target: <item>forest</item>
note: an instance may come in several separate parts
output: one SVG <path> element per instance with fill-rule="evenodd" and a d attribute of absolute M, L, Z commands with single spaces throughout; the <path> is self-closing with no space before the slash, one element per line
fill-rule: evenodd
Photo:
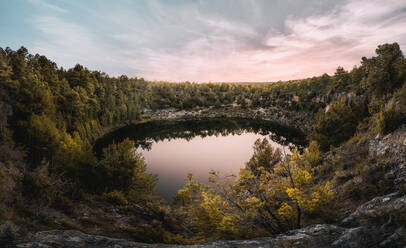
<path fill-rule="evenodd" d="M 391 164 L 378 155 L 371 156 L 364 143 L 372 137 L 387 135 L 406 123 L 406 61 L 398 43 L 378 45 L 375 56 L 361 59 L 361 64 L 348 71 L 339 66 L 333 75 L 325 74 L 307 79 L 257 84 L 170 82 L 147 81 L 142 78 L 112 77 L 100 71 L 92 71 L 79 64 L 69 70 L 61 67 L 43 55 L 31 55 L 25 47 L 15 50 L 0 47 L 0 242 L 38 231 L 50 229 L 76 229 L 94 233 L 152 243 L 176 243 L 187 244 L 223 239 L 239 239 L 270 236 L 315 223 L 335 223 L 346 216 L 342 209 L 353 209 L 376 196 L 387 193 L 399 186 L 381 175 Z M 236 111 L 272 108 L 279 112 L 306 113 L 312 123 L 312 131 L 306 134 L 308 146 L 302 151 L 294 151 L 289 157 L 271 147 L 268 139 L 258 140 L 253 145 L 254 154 L 237 175 L 221 176 L 215 171 L 210 172 L 209 184 L 199 182 L 191 175 L 185 175 L 186 183 L 179 191 L 172 204 L 165 203 L 156 192 L 157 176 L 146 172 L 147 164 L 129 139 L 110 144 L 100 157 L 95 155 L 94 142 L 117 127 L 149 121 L 145 109 L 158 110 L 173 108 L 179 110 L 212 110 L 233 107 Z M 112 208 L 117 209 L 127 219 L 120 227 L 112 228 Z M 82 217 L 83 211 L 93 208 L 99 210 L 90 216 Z"/>

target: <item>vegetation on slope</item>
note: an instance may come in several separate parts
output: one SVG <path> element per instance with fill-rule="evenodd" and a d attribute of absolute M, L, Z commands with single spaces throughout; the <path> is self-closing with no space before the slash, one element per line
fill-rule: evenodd
<path fill-rule="evenodd" d="M 378 56 L 369 59 L 363 58 L 361 66 L 355 69 L 349 74 L 338 68 L 331 87 L 336 90 L 343 89 L 348 92 L 351 88 L 363 96 L 353 99 L 340 96 L 326 109 L 320 109 L 316 117 L 309 147 L 301 155 L 295 150 L 291 156 L 281 156 L 280 151 L 273 151 L 267 140 L 257 140 L 254 146 L 254 154 L 235 179 L 221 178 L 216 172 L 212 172 L 211 184 L 206 185 L 196 181 L 189 175 L 187 184 L 178 192 L 177 201 L 179 211 L 192 234 L 188 237 L 195 242 L 219 238 L 246 238 L 258 236 L 267 236 L 280 233 L 312 223 L 336 222 L 350 210 L 354 210 L 358 205 L 375 197 L 392 192 L 397 187 L 391 179 L 384 176 L 386 170 L 397 165 L 392 159 L 379 154 L 371 154 L 368 141 L 377 134 L 388 134 L 405 122 L 406 106 L 404 98 L 406 86 L 406 61 L 396 43 L 391 45 L 386 44 L 378 47 L 377 52 Z M 362 75 L 355 81 L 350 81 L 352 73 Z"/>
<path fill-rule="evenodd" d="M 304 218 L 315 213 L 327 212 L 334 195 L 330 189 L 328 181 L 322 184 L 316 184 L 311 171 L 313 167 L 318 165 L 318 150 L 313 143 L 312 148 L 301 155 L 295 151 L 288 160 L 283 160 L 279 150 L 273 151 L 267 139 L 256 141 L 254 148 L 254 155 L 247 164 L 246 168 L 242 169 L 237 177 L 220 178 L 219 174 L 212 170 L 211 185 L 205 185 L 195 181 L 190 174 L 186 186 L 178 192 L 175 204 L 180 207 L 180 214 L 186 216 L 184 221 L 193 234 L 192 240 L 196 242 L 213 239 L 226 238 L 226 239 L 245 238 L 260 236 L 268 236 L 301 227 Z"/>
<path fill-rule="evenodd" d="M 308 79 L 266 84 L 207 84 L 151 82 L 124 76 L 112 78 L 103 73 L 89 70 L 80 65 L 68 70 L 61 68 L 44 56 L 32 55 L 23 47 L 18 50 L 0 49 L 0 161 L 2 177 L 0 218 L 9 230 L 16 230 L 19 225 L 22 233 L 50 228 L 74 228 L 151 242 L 193 242 L 216 238 L 242 238 L 274 234 L 311 223 L 334 221 L 341 216 L 328 217 L 331 212 L 342 208 L 343 203 L 356 205 L 394 187 L 387 180 L 377 185 L 374 180 L 387 162 L 369 156 L 365 143 L 372 135 L 390 133 L 405 122 L 406 106 L 406 61 L 397 43 L 377 46 L 376 57 L 362 58 L 361 65 L 348 72 L 339 67 L 333 76 L 325 75 Z M 309 147 L 302 155 L 296 152 L 286 157 L 271 149 L 265 140 L 256 142 L 254 156 L 235 179 L 223 180 L 213 171 L 211 185 L 204 185 L 193 180 L 192 176 L 178 195 L 176 205 L 170 207 L 162 204 L 155 192 L 156 177 L 147 173 L 145 163 L 128 140 L 110 146 L 101 158 L 96 158 L 91 143 L 108 128 L 142 120 L 142 109 L 176 108 L 180 109 L 219 108 L 231 105 L 238 105 L 243 108 L 274 108 L 280 111 L 303 111 L 316 117 Z M 107 212 L 114 206 L 126 217 L 118 224 L 116 214 Z M 148 222 L 147 226 L 136 226 L 139 221 Z M 56 223 L 51 217 L 51 212 L 60 219 Z M 112 228 L 112 221 L 120 228 Z"/>

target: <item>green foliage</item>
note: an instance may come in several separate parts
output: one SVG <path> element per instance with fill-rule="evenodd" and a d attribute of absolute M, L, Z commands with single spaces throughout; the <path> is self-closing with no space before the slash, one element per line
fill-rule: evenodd
<path fill-rule="evenodd" d="M 150 114 L 142 114 L 140 117 L 141 119 L 146 120 L 151 119 L 152 115 Z"/>
<path fill-rule="evenodd" d="M 402 88 L 396 91 L 393 96 L 388 102 L 386 108 L 382 103 L 382 107 L 376 118 L 378 131 L 382 134 L 386 134 L 391 132 L 401 125 L 406 122 L 406 84 L 404 84 Z"/>
<path fill-rule="evenodd" d="M 345 71 L 343 67 L 338 67 L 335 72 L 333 81 L 332 88 L 333 92 L 337 93 L 338 92 L 345 92 L 347 88 L 351 82 L 351 78 L 350 74 L 346 71 Z"/>
<path fill-rule="evenodd" d="M 102 197 L 104 200 L 114 204 L 123 205 L 127 204 L 128 202 L 124 194 L 120 191 L 114 190 L 114 191 L 107 193 L 103 193 Z"/>
<path fill-rule="evenodd" d="M 316 118 L 312 135 L 312 139 L 318 143 L 322 151 L 327 151 L 331 146 L 337 146 L 348 139 L 355 133 L 357 125 L 359 120 L 363 116 L 356 115 L 350 105 L 347 104 L 343 98 L 338 98 L 330 107 L 327 112 L 320 110 L 316 117 Z"/>
<path fill-rule="evenodd" d="M 74 203 L 68 197 L 64 196 L 59 196 L 61 197 L 57 198 L 53 205 L 55 207 L 58 209 L 65 211 L 67 213 L 71 213 L 73 208 L 74 208 Z"/>
<path fill-rule="evenodd" d="M 2 168 L 0 168 L 0 203 L 2 202 L 3 198 L 3 194 L 1 184 L 2 186 L 2 182 L 4 175 Z"/>
<path fill-rule="evenodd" d="M 369 59 L 362 57 L 362 65 L 367 75 L 364 81 L 363 85 L 366 90 L 372 95 L 378 97 L 384 96 L 386 94 L 391 93 L 396 89 L 400 87 L 405 82 L 406 76 L 406 61 L 398 44 L 394 43 L 390 44 L 379 45 L 376 51 L 377 56 Z"/>
<path fill-rule="evenodd" d="M 247 161 L 246 167 L 250 169 L 254 174 L 258 174 L 259 172 L 259 168 L 262 167 L 267 170 L 269 171 L 273 169 L 275 165 L 281 161 L 282 159 L 282 155 L 280 150 L 278 149 L 274 151 L 268 140 L 268 139 L 265 138 L 261 141 L 260 139 L 256 140 L 253 147 L 254 153 L 248 162 Z"/>
<path fill-rule="evenodd" d="M 34 171 L 33 171 L 26 174 L 24 178 L 24 194 L 27 198 L 32 200 L 37 203 L 44 204 L 42 205 L 48 206 L 52 204 L 63 194 L 64 190 L 63 191 L 64 182 L 59 178 L 55 177 L 55 175 L 51 174 L 49 170 L 49 166 L 46 164 L 36 168 Z"/>
<path fill-rule="evenodd" d="M 76 131 L 73 136 L 64 132 L 58 145 L 56 153 L 54 157 L 55 171 L 59 174 L 65 174 L 72 182 L 71 188 L 72 194 L 78 196 L 84 192 L 88 192 L 93 193 L 98 192 L 99 184 L 100 183 L 95 175 L 95 171 L 97 160 L 93 153 L 92 148 L 87 141 L 83 141 Z"/>
<path fill-rule="evenodd" d="M 389 133 L 393 131 L 398 127 L 406 120 L 400 111 L 396 109 L 395 104 L 392 100 L 389 104 L 388 108 L 382 109 L 379 113 L 377 119 L 377 126 L 379 133 L 384 135 Z"/>
<path fill-rule="evenodd" d="M 50 160 L 58 147 L 58 143 L 60 142 L 60 138 L 61 132 L 57 129 L 56 124 L 45 115 L 40 115 L 40 116 L 33 114 L 29 124 L 30 128 L 28 131 L 30 143 L 33 149 L 32 158 L 34 163 L 41 163 L 42 159 L 46 158 Z"/>
<path fill-rule="evenodd" d="M 306 167 L 309 168 L 314 168 L 321 164 L 320 152 L 320 148 L 317 142 L 315 141 L 311 141 L 307 149 L 302 155 L 302 159 L 305 164 L 306 162 Z"/>
<path fill-rule="evenodd" d="M 5 243 L 21 235 L 18 234 L 20 228 L 10 221 L 5 221 L 4 223 L 0 223 L 0 244 L 3 243 Z"/>
<path fill-rule="evenodd" d="M 348 142 L 339 149 L 335 150 L 335 153 L 331 153 L 321 168 L 326 167 L 332 167 L 334 170 L 328 175 L 333 177 L 331 181 L 334 188 L 338 188 L 336 201 L 338 205 L 337 208 L 351 208 L 355 210 L 360 204 L 372 199 L 378 195 L 382 195 L 390 193 L 389 189 L 393 189 L 394 183 L 392 178 L 385 177 L 389 168 L 394 165 L 388 164 L 383 160 L 379 160 L 377 156 L 372 156 L 368 148 L 363 141 L 368 140 L 365 136 L 369 134 L 365 133 L 353 138 L 357 140 L 357 141 Z"/>
<path fill-rule="evenodd" d="M 155 193 L 156 176 L 151 174 L 146 173 L 146 164 L 140 154 L 136 152 L 136 150 L 133 144 L 129 139 L 126 139 L 122 142 L 117 144 L 113 143 L 104 151 L 103 159 L 99 163 L 96 168 L 97 169 L 96 174 L 99 180 L 100 190 L 104 192 L 121 191 L 127 194 L 130 200 L 136 202 L 145 202 L 152 199 Z"/>
<path fill-rule="evenodd" d="M 0 130 L 3 134 L 8 123 L 14 135 L 9 144 L 25 145 L 27 153 L 27 160 L 30 168 L 26 171 L 24 193 L 27 198 L 40 201 L 45 205 L 56 204 L 61 195 L 72 197 L 79 197 L 85 193 L 100 193 L 123 189 L 133 201 L 145 201 L 154 189 L 156 178 L 145 173 L 145 163 L 139 157 L 119 156 L 119 152 L 130 153 L 129 146 L 116 145 L 117 150 L 110 149 L 102 161 L 98 161 L 94 155 L 91 141 L 109 127 L 138 120 L 142 108 L 148 107 L 147 103 L 152 102 L 145 97 L 152 97 L 152 91 L 143 79 L 130 79 L 126 77 L 112 78 L 103 73 L 90 71 L 79 64 L 69 70 L 58 69 L 56 65 L 43 56 L 29 55 L 25 47 L 15 51 L 8 49 L 0 49 L 0 101 L 9 104 L 11 116 L 8 120 L 1 118 Z M 60 178 L 61 174 L 68 183 L 63 189 L 54 186 L 50 180 Z M 12 135 L 7 135 L 9 140 Z"/>
<path fill-rule="evenodd" d="M 368 110 L 370 114 L 374 114 L 379 113 L 382 108 L 384 107 L 385 103 L 384 99 L 380 98 L 373 98 L 371 102 L 368 105 Z"/>

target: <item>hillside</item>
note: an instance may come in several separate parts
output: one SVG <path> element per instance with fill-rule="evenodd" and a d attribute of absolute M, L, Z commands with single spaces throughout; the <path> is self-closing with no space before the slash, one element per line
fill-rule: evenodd
<path fill-rule="evenodd" d="M 319 77 L 266 84 L 235 84 L 229 83 L 209 84 L 149 82 L 141 78 L 111 77 L 99 71 L 91 71 L 80 65 L 68 70 L 61 68 L 44 56 L 31 54 L 23 47 L 18 50 L 0 49 L 0 243 L 13 245 L 18 242 L 23 247 L 53 246 L 57 244 L 68 247 L 73 242 L 99 245 L 97 235 L 149 243 L 189 244 L 264 237 L 258 244 L 281 246 L 287 240 L 299 240 L 287 247 L 302 245 L 347 247 L 354 242 L 353 247 L 404 247 L 406 238 L 404 224 L 406 220 L 405 196 L 406 192 L 406 62 L 398 43 L 379 45 L 375 57 L 361 59 L 361 65 L 348 72 L 339 66 L 333 76 L 325 74 Z M 214 171 L 209 185 L 198 182 L 190 175 L 186 184 L 179 192 L 173 205 L 165 204 L 155 191 L 157 177 L 146 172 L 147 165 L 129 140 L 110 145 L 99 159 L 93 150 L 94 141 L 110 131 L 129 124 L 154 120 L 183 119 L 187 118 L 240 117 L 275 121 L 304 131 L 309 145 L 303 152 L 296 151 L 290 156 L 283 156 L 271 147 L 266 139 L 255 143 L 253 156 L 234 181 L 222 181 Z M 125 247 L 145 247 L 125 241 L 114 240 L 105 244 L 119 244 Z M 212 246 L 240 245 L 255 241 L 212 243 Z M 90 235 L 73 232 L 59 231 L 73 229 Z"/>

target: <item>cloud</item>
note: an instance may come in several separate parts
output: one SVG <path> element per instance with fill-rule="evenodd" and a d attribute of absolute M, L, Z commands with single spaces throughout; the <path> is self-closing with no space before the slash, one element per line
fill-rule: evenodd
<path fill-rule="evenodd" d="M 335 5 L 329 2 L 329 7 L 317 5 L 319 1 L 309 1 L 311 8 L 293 1 L 276 1 L 271 4 L 267 1 L 246 1 L 235 1 L 233 5 L 220 3 L 214 7 L 206 1 L 182 1 L 171 4 L 161 1 L 147 1 L 141 6 L 118 5 L 114 8 L 94 9 L 95 14 L 89 13 L 99 25 L 92 27 L 85 23 L 77 24 L 58 16 L 36 18 L 34 24 L 44 35 L 45 39 L 38 41 L 35 50 L 52 57 L 58 63 L 71 66 L 78 62 L 91 68 L 105 71 L 113 75 L 125 74 L 142 77 L 152 80 L 187 81 L 272 81 L 302 78 L 334 72 L 338 65 L 350 69 L 357 64 L 362 56 L 371 56 L 378 44 L 397 41 L 403 49 L 406 45 L 406 2 L 402 0 L 351 0 Z"/>
<path fill-rule="evenodd" d="M 270 30 L 265 36 L 251 25 L 230 21 L 217 16 L 216 18 L 205 16 L 200 12 L 192 22 L 199 22 L 196 29 L 204 30 L 205 35 L 197 36 L 192 40 L 183 42 L 181 49 L 166 51 L 159 49 L 143 49 L 144 66 L 145 78 L 178 81 L 188 80 L 197 81 L 270 81 L 303 78 L 321 74 L 325 72 L 332 73 L 339 65 L 349 69 L 359 62 L 362 56 L 371 56 L 377 45 L 388 42 L 399 42 L 402 48 L 406 45 L 406 34 L 403 27 L 406 27 L 406 1 L 384 1 L 359 0 L 349 1 L 325 13 L 303 17 L 288 16 L 285 20 L 283 31 L 277 30 Z M 131 37 L 127 42 L 131 43 Z"/>
<path fill-rule="evenodd" d="M 27 0 L 31 3 L 39 6 L 44 7 L 57 12 L 64 13 L 68 13 L 68 11 L 53 4 L 48 3 L 46 0 Z"/>
<path fill-rule="evenodd" d="M 47 54 L 62 60 L 66 63 L 72 65 L 81 61 L 89 64 L 101 51 L 91 35 L 86 29 L 72 23 L 64 21 L 57 17 L 47 16 L 49 17 L 42 17 L 36 18 L 33 22 L 37 29 L 43 33 L 47 38 L 37 43 L 34 50 L 40 53 Z"/>
<path fill-rule="evenodd" d="M 340 65 L 350 69 L 353 65 L 357 63 L 362 56 L 371 56 L 377 45 L 384 43 L 400 42 L 401 47 L 406 47 L 406 33 L 403 27 L 406 27 L 406 2 L 402 1 L 381 1 L 361 0 L 359 1 L 349 1 L 344 5 L 332 11 L 326 15 L 317 15 L 299 19 L 291 17 L 286 20 L 285 27 L 288 33 L 280 34 L 270 34 L 266 41 L 268 45 L 279 47 L 272 52 L 279 53 L 293 51 L 289 54 L 276 60 L 270 60 L 267 62 L 290 65 L 292 61 L 297 60 L 297 65 L 290 70 L 296 75 L 309 76 L 313 73 L 326 71 L 331 72 L 336 67 Z M 307 66 L 300 65 L 304 62 Z"/>
<path fill-rule="evenodd" d="M 131 68 L 124 65 L 128 59 L 126 55 L 116 51 L 112 46 L 101 41 L 99 37 L 91 31 L 79 25 L 65 21 L 58 17 L 54 16 L 47 17 L 40 17 L 33 20 L 33 24 L 39 31 L 43 33 L 46 38 L 35 43 L 33 50 L 35 53 L 44 54 L 66 68 L 70 68 L 79 63 L 93 70 L 101 70 L 106 71 L 114 75 L 119 75 L 119 72 L 125 70 L 128 72 L 135 71 Z"/>

